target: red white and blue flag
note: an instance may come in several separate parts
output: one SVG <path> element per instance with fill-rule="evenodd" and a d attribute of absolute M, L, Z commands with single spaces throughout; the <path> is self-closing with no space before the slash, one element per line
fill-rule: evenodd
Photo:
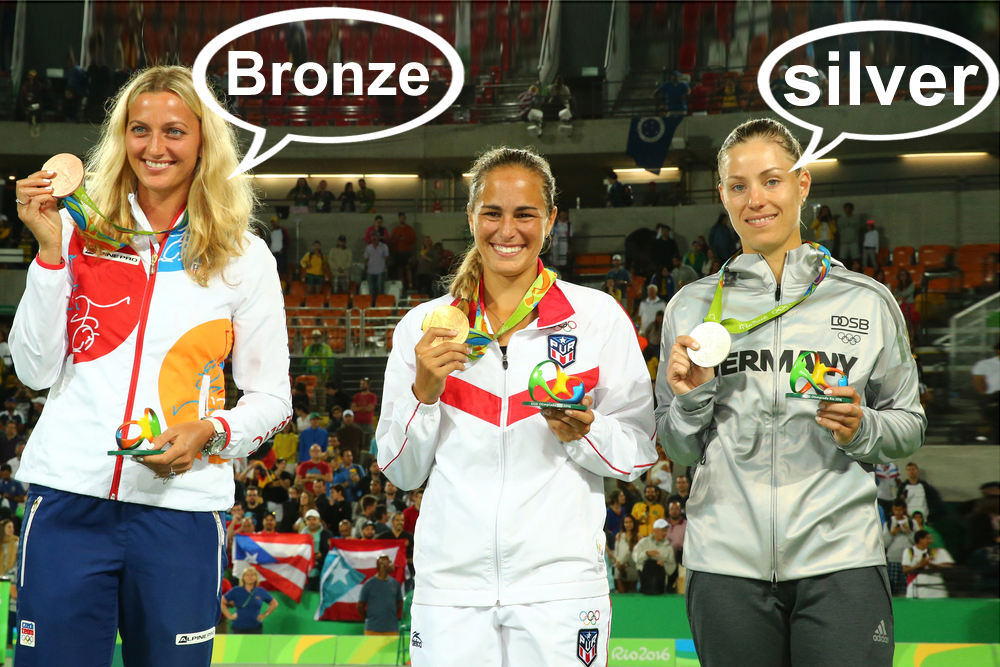
<path fill-rule="evenodd" d="M 250 535 L 235 534 L 233 553 L 233 575 L 238 578 L 249 565 L 255 566 L 260 575 L 262 588 L 279 591 L 287 595 L 296 602 L 301 602 L 302 593 L 314 560 L 314 542 L 311 535 L 278 533 L 274 534 L 257 533 Z"/>
<path fill-rule="evenodd" d="M 377 560 L 383 554 L 387 555 L 395 566 L 391 576 L 403 584 L 406 571 L 406 540 L 391 539 L 369 540 L 335 538 L 330 541 L 331 547 L 324 563 L 320 583 L 320 603 L 314 616 L 315 620 L 361 620 L 357 607 L 363 584 L 377 573 Z"/>

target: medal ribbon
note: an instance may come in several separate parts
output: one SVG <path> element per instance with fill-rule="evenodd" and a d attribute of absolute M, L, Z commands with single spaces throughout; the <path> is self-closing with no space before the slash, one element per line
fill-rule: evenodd
<path fill-rule="evenodd" d="M 538 260 L 538 276 L 523 297 L 514 312 L 495 333 L 489 333 L 488 321 L 485 312 L 485 300 L 483 283 L 481 278 L 477 288 L 477 300 L 469 304 L 470 312 L 470 330 L 466 343 L 471 346 L 473 351 L 469 356 L 470 361 L 483 357 L 487 345 L 515 327 L 526 318 L 542 299 L 555 282 L 556 274 L 543 266 L 542 261 Z"/>
<path fill-rule="evenodd" d="M 731 333 L 744 333 L 781 315 L 795 307 L 811 295 L 826 276 L 829 270 L 831 258 L 829 251 L 820 244 L 813 242 L 807 243 L 824 254 L 823 264 L 817 276 L 802 296 L 794 302 L 780 305 L 761 315 L 748 321 L 740 321 L 733 318 L 721 320 L 722 310 L 722 293 L 726 266 L 732 258 L 725 263 L 720 271 L 720 279 L 713 298 L 709 312 L 705 318 L 705 322 L 716 322 L 720 324 Z"/>
<path fill-rule="evenodd" d="M 73 194 L 66 197 L 63 202 L 80 231 L 82 235 L 89 238 L 105 249 L 111 251 L 116 251 L 128 245 L 130 241 L 118 241 L 104 234 L 91 219 L 84 209 L 85 205 L 107 221 L 115 230 L 131 236 L 154 236 L 163 232 L 139 230 L 123 227 L 114 223 L 102 213 L 81 185 Z M 188 214 L 186 210 L 183 218 L 174 229 L 183 227 L 188 221 Z"/>

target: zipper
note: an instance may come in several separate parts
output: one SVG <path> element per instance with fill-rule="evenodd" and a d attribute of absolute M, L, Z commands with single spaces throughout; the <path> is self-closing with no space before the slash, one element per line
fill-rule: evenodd
<path fill-rule="evenodd" d="M 19 587 L 23 588 L 28 541 L 30 530 L 38 508 L 42 500 L 42 496 L 37 496 L 32 504 L 24 531 L 23 541 L 21 546 L 22 556 L 20 571 L 20 580 Z"/>
<path fill-rule="evenodd" d="M 169 239 L 169 235 L 183 211 L 183 209 L 166 233 L 167 235 L 154 254 L 151 249 L 149 276 L 144 290 L 139 319 L 133 365 L 125 412 L 124 421 L 129 421 L 133 410 L 141 359 L 142 349 L 147 321 L 149 308 L 156 276 L 159 256 Z M 125 457 L 118 456 L 115 465 L 115 470 L 109 496 L 110 500 L 117 500 L 121 474 Z"/>
<path fill-rule="evenodd" d="M 771 428 L 771 467 L 770 474 L 771 488 L 770 492 L 771 508 L 771 535 L 772 557 L 771 592 L 777 592 L 777 552 L 776 529 L 777 496 L 775 479 L 777 439 L 776 435 L 778 398 L 779 374 L 776 367 L 772 373 L 773 398 L 771 416 L 772 421 Z M 781 317 L 775 318 L 774 342 L 775 358 L 780 357 L 780 337 Z M 780 306 L 781 292 L 781 285 L 779 280 L 775 292 L 775 307 Z"/>
<path fill-rule="evenodd" d="M 497 589 L 497 605 L 500 604 L 501 581 L 500 562 L 499 525 L 500 508 L 504 486 L 505 472 L 506 424 L 508 408 L 508 401 L 506 385 L 507 381 L 507 376 L 506 372 L 508 368 L 507 354 L 503 352 L 502 357 L 501 394 L 500 432 L 501 436 L 500 451 L 500 462 L 501 484 L 497 504 L 494 525 L 494 558 Z M 512 341 L 508 339 L 508 349 Z"/>
<path fill-rule="evenodd" d="M 221 592 L 221 582 L 223 567 L 222 557 L 225 549 L 225 534 L 218 511 L 213 511 L 212 513 L 216 524 L 219 542 L 218 554 L 217 581 L 217 597 Z"/>

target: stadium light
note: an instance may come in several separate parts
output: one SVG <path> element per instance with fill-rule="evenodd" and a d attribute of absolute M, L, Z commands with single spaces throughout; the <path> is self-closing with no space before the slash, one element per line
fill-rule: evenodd
<path fill-rule="evenodd" d="M 898 156 L 901 158 L 926 158 L 930 157 L 937 158 L 951 158 L 974 157 L 981 157 L 988 156 L 989 152 L 939 152 L 937 153 L 918 153 L 902 154 Z"/>

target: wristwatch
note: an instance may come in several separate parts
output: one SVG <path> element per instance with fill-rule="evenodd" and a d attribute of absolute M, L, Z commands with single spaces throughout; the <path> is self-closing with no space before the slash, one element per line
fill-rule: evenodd
<path fill-rule="evenodd" d="M 212 418 L 206 418 L 203 420 L 211 422 L 215 430 L 214 434 L 208 441 L 202 451 L 202 453 L 209 456 L 218 454 L 226 447 L 227 441 L 227 432 L 225 426 L 220 420 Z"/>

